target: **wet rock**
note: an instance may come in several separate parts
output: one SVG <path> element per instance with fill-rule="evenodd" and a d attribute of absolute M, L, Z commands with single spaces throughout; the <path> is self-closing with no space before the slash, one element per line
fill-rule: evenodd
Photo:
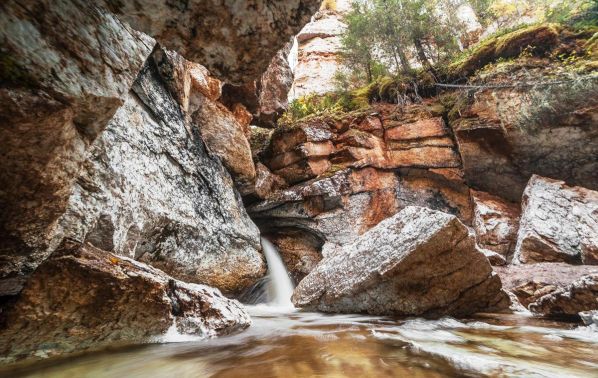
<path fill-rule="evenodd" d="M 598 264 L 598 192 L 579 187 L 568 187 L 564 182 L 533 175 L 529 182 L 522 199 L 522 213 L 515 254 L 515 258 L 522 263 L 549 261 L 559 261 L 577 264 Z"/>
<path fill-rule="evenodd" d="M 569 285 L 565 287 L 559 288 L 543 296 L 533 303 L 529 304 L 529 308 L 532 312 L 548 316 L 554 317 L 569 316 L 577 316 L 579 312 L 591 310 L 598 310 L 598 274 L 592 274 L 583 277 L 573 282 Z"/>
<path fill-rule="evenodd" d="M 355 312 L 359 313 L 430 316 L 440 316 L 445 315 L 462 316 L 485 310 L 498 310 L 508 307 L 508 298 L 501 288 L 500 278 L 494 274 L 484 255 L 475 248 L 475 242 L 465 226 L 454 216 L 422 207 L 408 207 L 396 215 L 383 221 L 352 243 L 326 257 L 297 287 L 293 296 L 293 303 L 300 308 L 330 312 Z M 443 264 L 432 263 L 442 259 Z"/>
<path fill-rule="evenodd" d="M 535 303 L 544 296 L 566 287 L 585 276 L 593 274 L 598 274 L 598 267 L 580 265 L 576 266 L 563 263 L 535 263 L 531 264 L 500 266 L 495 266 L 494 270 L 500 276 L 504 289 L 511 292 L 516 295 L 522 305 L 527 308 L 531 303 Z"/>
<path fill-rule="evenodd" d="M 587 326 L 593 325 L 598 326 L 598 310 L 593 310 L 595 311 L 583 311 L 578 314 L 580 317 L 583 323 Z"/>
<path fill-rule="evenodd" d="M 322 240 L 312 233 L 301 229 L 291 228 L 276 229 L 275 232 L 262 235 L 276 246 L 291 277 L 295 283 L 299 282 L 316 267 L 322 258 L 320 251 L 322 248 Z"/>
<path fill-rule="evenodd" d="M 154 37 L 167 48 L 178 52 L 187 59 L 204 65 L 219 78 L 231 83 L 239 84 L 257 79 L 264 71 L 277 51 L 308 22 L 311 16 L 317 11 L 320 1 L 312 0 L 293 0 L 281 2 L 271 2 L 260 0 L 252 2 L 223 2 L 214 0 L 179 3 L 161 0 L 154 0 L 150 3 L 120 2 L 104 0 L 102 4 L 136 29 Z"/>
<path fill-rule="evenodd" d="M 316 236 L 328 245 L 346 245 L 382 221 L 410 205 L 421 206 L 453 214 L 470 226 L 472 219 L 472 208 L 469 191 L 463 180 L 457 148 L 444 121 L 424 105 L 409 106 L 399 113 L 394 106 L 377 105 L 367 111 L 350 113 L 343 117 L 317 117 L 301 121 L 260 138 L 252 138 L 256 158 L 268 168 L 274 176 L 282 178 L 287 185 L 268 186 L 272 191 L 263 190 L 259 196 L 265 200 L 250 205 L 247 210 L 263 232 L 276 234 L 282 228 L 300 229 Z M 293 243 L 300 244 L 304 242 L 298 238 Z M 443 155 L 436 150 L 448 151 Z"/>
<path fill-rule="evenodd" d="M 338 244 L 346 244 L 387 218 L 409 205 L 423 206 L 455 214 L 466 222 L 471 220 L 468 188 L 450 181 L 440 175 L 420 170 L 412 170 L 393 172 L 371 168 L 345 169 L 335 173 L 328 177 L 323 177 L 281 190 L 267 197 L 265 201 L 250 206 L 247 210 L 263 232 L 282 227 L 297 227 L 311 232 L 327 242 Z"/>
<path fill-rule="evenodd" d="M 250 319 L 240 302 L 223 297 L 218 290 L 207 286 L 187 283 L 175 280 L 158 270 L 128 258 L 112 254 L 93 247 L 66 240 L 34 273 L 15 303 L 2 313 L 3 326 L 0 332 L 0 353 L 4 362 L 27 357 L 47 357 L 59 354 L 101 348 L 112 345 L 148 342 L 164 334 L 173 326 L 178 333 L 209 337 L 226 334 L 249 327 Z"/>
<path fill-rule="evenodd" d="M 93 145 L 83 170 L 72 190 L 66 212 L 60 217 L 54 237 L 57 241 L 66 237 L 89 242 L 98 247 L 148 263 L 183 281 L 206 284 L 216 287 L 227 293 L 237 293 L 252 285 L 265 274 L 265 264 L 260 252 L 259 231 L 247 215 L 229 174 L 217 156 L 206 149 L 200 128 L 213 128 L 220 125 L 223 116 L 227 120 L 235 118 L 217 106 L 200 92 L 190 88 L 190 110 L 193 122 L 188 123 L 189 115 L 180 109 L 153 57 L 145 65 L 125 103 L 118 111 L 104 132 Z M 203 110 L 192 112 L 201 100 L 208 104 Z"/>
<path fill-rule="evenodd" d="M 471 191 L 471 196 L 473 204 L 473 226 L 476 236 L 476 242 L 483 248 L 497 253 L 504 260 L 511 261 L 516 243 L 519 224 L 520 210 L 518 205 L 506 201 L 499 197 L 491 195 L 487 193 L 476 191 Z"/>
<path fill-rule="evenodd" d="M 86 150 L 102 132 L 117 110 L 127 98 L 129 89 L 154 45 L 153 39 L 135 31 L 111 14 L 86 1 L 74 0 L 24 2 L 9 0 L 0 4 L 0 38 L 2 42 L 0 82 L 0 155 L 2 159 L 0 175 L 0 296 L 18 292 L 25 277 L 36 267 L 40 260 L 36 252 L 52 247 L 53 230 L 60 215 L 64 213 L 71 187 L 86 157 Z"/>

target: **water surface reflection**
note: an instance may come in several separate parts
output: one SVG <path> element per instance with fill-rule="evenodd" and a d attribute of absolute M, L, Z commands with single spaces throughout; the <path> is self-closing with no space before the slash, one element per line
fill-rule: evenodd
<path fill-rule="evenodd" d="M 355 377 L 359 376 L 390 377 L 514 376 L 529 377 L 598 377 L 598 330 L 590 328 L 577 328 L 569 324 L 545 321 L 517 315 L 490 315 L 459 321 L 449 318 L 432 321 L 420 319 L 397 320 L 381 317 L 274 312 L 266 307 L 251 307 L 253 325 L 243 333 L 206 341 L 189 341 L 150 345 L 89 354 L 75 358 L 52 360 L 7 371 L 0 371 L 0 375 L 19 377 L 257 377 Z"/>

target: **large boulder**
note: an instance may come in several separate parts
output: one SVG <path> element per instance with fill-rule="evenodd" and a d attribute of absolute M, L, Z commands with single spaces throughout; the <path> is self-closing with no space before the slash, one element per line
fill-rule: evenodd
<path fill-rule="evenodd" d="M 238 189 L 244 192 L 252 188 L 256 177 L 256 173 L 249 144 L 244 127 L 233 114 L 222 104 L 211 100 L 197 91 L 191 99 L 190 111 L 192 122 L 197 126 L 206 145 L 211 152 L 220 157 L 224 165 L 232 175 Z"/>
<path fill-rule="evenodd" d="M 465 316 L 479 311 L 504 309 L 508 304 L 507 296 L 501 289 L 500 279 L 494 274 L 484 255 L 476 249 L 474 238 L 469 233 L 467 228 L 455 216 L 426 208 L 410 206 L 390 218 L 383 221 L 357 239 L 354 243 L 343 246 L 326 257 L 296 288 L 293 297 L 294 304 L 300 308 L 330 312 L 340 312 L 428 316 L 436 317 L 444 315 Z"/>
<path fill-rule="evenodd" d="M 118 111 L 104 132 L 93 144 L 83 170 L 73 187 L 65 213 L 59 219 L 54 238 L 57 242 L 66 237 L 89 242 L 95 246 L 148 263 L 181 280 L 214 286 L 227 293 L 237 293 L 252 285 L 266 273 L 259 238 L 259 231 L 247 215 L 230 175 L 221 162 L 221 157 L 210 152 L 212 139 L 204 142 L 201 129 L 218 127 L 223 118 L 230 120 L 231 116 L 191 84 L 189 95 L 178 91 L 179 98 L 189 98 L 188 112 L 183 111 L 183 107 L 169 90 L 174 80 L 163 72 L 182 72 L 164 69 L 163 54 L 157 51 L 146 63 L 125 103 Z M 201 111 L 193 111 L 197 106 L 205 106 Z"/>
<path fill-rule="evenodd" d="M 513 203 L 508 202 L 497 196 L 494 196 L 487 193 L 471 190 L 471 196 L 473 207 L 473 220 L 472 224 L 476 235 L 476 240 L 479 246 L 483 248 L 498 253 L 506 262 L 511 260 L 515 249 L 519 224 L 520 210 L 518 205 Z"/>
<path fill-rule="evenodd" d="M 206 286 L 186 283 L 173 279 L 159 270 L 125 257 L 115 255 L 92 247 L 67 240 L 36 270 L 16 301 L 2 313 L 2 327 L 0 331 L 0 359 L 6 361 L 29 357 L 46 357 L 63 353 L 103 348 L 109 345 L 148 342 L 156 340 L 172 328 L 178 333 L 207 337 L 226 334 L 245 328 L 250 324 L 250 317 L 239 302 L 223 297 L 218 290 Z"/>
<path fill-rule="evenodd" d="M 577 264 L 598 264 L 598 192 L 579 187 L 569 187 L 563 182 L 534 175 L 529 181 L 524 193 L 522 201 L 522 213 L 515 254 L 515 259 L 523 263 L 550 261 L 559 261 Z"/>
<path fill-rule="evenodd" d="M 247 1 L 194 0 L 181 3 L 163 0 L 140 1 L 117 1 L 103 0 L 99 2 L 135 28 L 155 38 L 166 47 L 178 52 L 188 59 L 203 64 L 216 76 L 228 82 L 239 84 L 257 79 L 266 69 L 271 59 L 282 46 L 306 24 L 319 7 L 320 0 L 256 1 Z"/>
<path fill-rule="evenodd" d="M 288 58 L 293 44 L 289 42 L 275 55 L 267 69 L 261 77 L 257 84 L 259 96 L 259 107 L 255 119 L 258 126 L 275 128 L 277 119 L 288 109 L 288 95 L 294 80 L 294 75 L 289 64 Z"/>
<path fill-rule="evenodd" d="M 0 182 L 0 296 L 17 293 L 25 276 L 35 268 L 37 259 L 31 257 L 35 252 L 50 246 L 57 219 L 64 212 L 72 185 L 86 157 L 86 150 L 102 132 L 127 97 L 131 86 L 154 44 L 152 39 L 134 30 L 111 14 L 89 2 L 81 0 L 9 1 L 0 4 Z"/>

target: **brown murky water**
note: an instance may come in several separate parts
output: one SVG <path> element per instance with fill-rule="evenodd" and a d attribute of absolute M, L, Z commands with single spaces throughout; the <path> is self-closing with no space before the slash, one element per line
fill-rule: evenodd
<path fill-rule="evenodd" d="M 400 320 L 378 317 L 300 313 L 276 313 L 265 307 L 252 307 L 253 325 L 245 332 L 213 340 L 191 340 L 149 345 L 85 355 L 74 358 L 51 360 L 10 370 L 0 370 L 0 376 L 25 377 L 252 377 L 260 378 L 277 377 L 453 377 L 457 376 L 570 377 L 598 377 L 598 329 L 585 327 L 577 328 L 570 324 L 544 321 L 519 315 L 491 315 L 465 320 L 446 318 L 436 321 L 419 319 Z M 173 341 L 177 336 L 167 336 Z"/>

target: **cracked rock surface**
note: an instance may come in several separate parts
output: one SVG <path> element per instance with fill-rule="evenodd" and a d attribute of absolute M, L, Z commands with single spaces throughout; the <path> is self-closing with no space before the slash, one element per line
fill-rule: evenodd
<path fill-rule="evenodd" d="M 330 252 L 296 288 L 293 297 L 294 304 L 304 309 L 335 312 L 429 316 L 435 317 L 444 315 L 463 316 L 485 310 L 501 310 L 508 306 L 509 301 L 501 288 L 500 278 L 494 274 L 486 258 L 475 246 L 475 241 L 466 228 L 455 216 L 422 207 L 409 206 L 394 216 L 383 221 L 351 243 Z"/>
<path fill-rule="evenodd" d="M 35 269 L 40 259 L 34 255 L 40 251 L 54 248 L 52 237 L 57 220 L 65 210 L 71 187 L 86 157 L 86 151 L 102 131 L 128 96 L 129 89 L 154 45 L 153 39 L 132 29 L 113 15 L 98 8 L 89 2 L 80 0 L 38 1 L 9 1 L 0 3 L 0 30 L 2 69 L 0 76 L 0 156 L 2 160 L 0 174 L 0 296 L 16 294 L 21 287 L 26 275 Z"/>
<path fill-rule="evenodd" d="M 557 261 L 578 264 L 598 264 L 598 192 L 580 187 L 569 187 L 563 182 L 534 175 L 529 181 L 522 198 L 522 212 L 515 253 L 515 259 L 523 263 L 548 261 L 553 262 Z"/>
<path fill-rule="evenodd" d="M 188 1 L 145 0 L 119 1 L 101 0 L 101 4 L 129 23 L 132 27 L 153 37 L 166 47 L 176 51 L 187 59 L 204 65 L 216 76 L 231 83 L 239 84 L 257 79 L 266 69 L 272 58 L 281 47 L 309 21 L 310 17 L 318 10 L 321 0 L 249 1 L 194 0 Z"/>
<path fill-rule="evenodd" d="M 207 151 L 197 127 L 186 123 L 184 114 L 165 84 L 152 56 L 148 61 L 135 83 L 123 107 L 121 107 L 104 132 L 92 147 L 83 171 L 73 188 L 66 213 L 60 219 L 56 238 L 68 237 L 82 241 L 87 241 L 98 247 L 148 263 L 181 280 L 214 286 L 228 293 L 236 293 L 251 285 L 265 273 L 265 266 L 261 252 L 258 229 L 248 217 L 230 176 L 219 159 Z M 196 123 L 207 123 L 213 121 L 210 113 L 194 114 Z M 212 101 L 202 96 L 202 101 Z"/>

